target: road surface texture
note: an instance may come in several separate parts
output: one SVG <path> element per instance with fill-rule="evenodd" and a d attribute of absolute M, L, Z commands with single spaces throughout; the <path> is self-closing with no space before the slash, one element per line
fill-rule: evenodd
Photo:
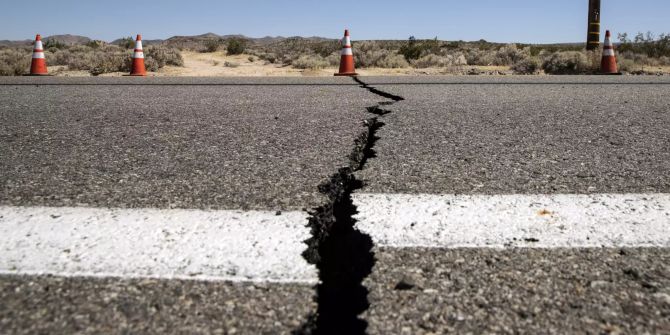
<path fill-rule="evenodd" d="M 495 333 L 588 333 L 593 334 L 670 333 L 670 106 L 668 77 L 514 77 L 210 78 L 7 78 L 0 82 L 0 332 L 11 334 L 57 333 L 384 334 Z"/>
<path fill-rule="evenodd" d="M 406 98 L 386 109 L 394 111 L 385 117 L 386 126 L 378 132 L 377 156 L 359 176 L 368 183 L 364 193 L 490 195 L 670 193 L 670 99 L 670 83 L 667 79 L 606 77 L 552 77 L 539 79 L 403 78 L 366 78 L 365 82 L 379 90 Z M 377 259 L 373 273 L 365 282 L 370 289 L 370 309 L 363 315 L 370 323 L 369 333 L 516 333 L 670 333 L 670 252 L 664 248 L 621 248 L 493 249 L 381 248 L 375 251 Z M 670 233 L 670 216 L 664 216 L 661 232 L 667 237 Z M 537 237 L 519 235 L 517 239 L 532 248 Z M 409 217 L 405 226 L 428 224 Z"/>

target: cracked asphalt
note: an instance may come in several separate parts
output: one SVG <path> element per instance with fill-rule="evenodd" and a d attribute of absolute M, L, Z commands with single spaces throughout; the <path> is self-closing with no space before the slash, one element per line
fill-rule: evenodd
<path fill-rule="evenodd" d="M 350 78 L 306 79 L 241 78 L 233 79 L 149 79 L 149 85 L 139 85 L 136 79 L 88 78 L 3 78 L 0 85 L 0 206 L 78 206 L 97 207 L 219 209 L 281 211 L 312 209 L 327 201 L 317 187 L 340 167 L 348 165 L 355 138 L 367 129 L 363 122 L 371 116 L 365 109 L 379 100 L 377 96 L 361 89 Z M 2 333 L 215 333 L 287 334 L 297 328 L 315 308 L 313 301 L 314 289 L 310 285 L 237 283 L 205 283 L 177 281 L 154 281 L 2 275 L 0 280 L 0 328 Z"/>
<path fill-rule="evenodd" d="M 365 129 L 361 122 L 371 117 L 365 108 L 389 100 L 361 88 L 349 78 L 150 78 L 149 83 L 131 78 L 0 78 L 0 206 L 65 206 L 229 209 L 285 211 L 316 208 L 326 201 L 317 187 L 340 168 L 348 165 L 355 138 Z M 382 108 L 390 110 L 376 134 L 375 155 L 356 176 L 365 182 L 364 193 L 457 194 L 670 193 L 670 79 L 663 77 L 522 77 L 502 78 L 445 77 L 361 78 L 365 84 L 406 99 Z M 369 334 L 509 333 L 670 334 L 670 253 L 664 248 L 535 250 L 375 248 L 375 267 L 363 283 L 369 289 L 369 308 L 363 314 Z M 102 279 L 0 275 L 0 329 L 7 333 L 202 333 L 285 334 L 297 329 L 315 309 L 313 287 L 288 284 L 210 283 L 178 281 Z"/>
<path fill-rule="evenodd" d="M 407 99 L 384 108 L 393 112 L 386 115 L 375 150 L 377 155 L 358 176 L 367 183 L 364 193 L 450 194 L 579 194 L 602 193 L 669 193 L 670 186 L 670 79 L 647 77 L 446 78 L 416 77 L 412 78 L 363 78 L 369 86 Z M 376 248 L 376 267 L 364 284 L 370 288 L 370 307 L 363 316 L 369 323 L 369 334 L 507 333 L 548 334 L 578 333 L 597 334 L 670 334 L 670 322 L 668 249 L 576 249 L 554 250 L 513 249 L 508 250 L 464 249 L 449 250 Z"/>

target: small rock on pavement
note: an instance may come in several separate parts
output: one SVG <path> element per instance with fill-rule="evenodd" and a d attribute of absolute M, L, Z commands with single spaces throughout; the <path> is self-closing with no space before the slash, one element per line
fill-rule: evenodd
<path fill-rule="evenodd" d="M 667 305 L 669 305 L 670 307 L 670 294 L 662 293 L 658 293 L 654 294 L 654 297 L 660 301 L 661 301 Z"/>
<path fill-rule="evenodd" d="M 417 286 L 416 285 L 414 281 L 410 278 L 404 277 L 402 280 L 397 283 L 394 289 L 394 290 L 403 291 L 410 290 Z"/>

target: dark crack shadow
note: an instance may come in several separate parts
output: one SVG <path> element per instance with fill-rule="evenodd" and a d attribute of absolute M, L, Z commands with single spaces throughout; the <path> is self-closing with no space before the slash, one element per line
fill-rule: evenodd
<path fill-rule="evenodd" d="M 375 262 L 374 253 L 372 252 L 373 242 L 370 236 L 355 229 L 356 220 L 352 218 L 358 213 L 351 197 L 353 192 L 363 187 L 363 183 L 357 180 L 352 173 L 351 168 L 343 168 L 326 183 L 320 185 L 320 191 L 330 197 L 333 201 L 316 209 L 309 221 L 312 237 L 306 241 L 308 248 L 303 254 L 304 258 L 317 267 L 320 281 L 316 288 L 316 301 L 318 305 L 316 313 L 310 316 L 309 321 L 294 334 L 365 334 L 368 323 L 358 317 L 369 307 L 367 288 L 361 283 L 372 272 Z"/>
<path fill-rule="evenodd" d="M 312 237 L 305 241 L 308 247 L 302 255 L 311 264 L 315 264 L 318 270 L 320 283 L 316 287 L 315 301 L 318 305 L 317 309 L 299 329 L 295 330 L 292 334 L 365 334 L 369 323 L 358 317 L 369 308 L 368 290 L 362 283 L 372 272 L 375 262 L 373 250 L 374 245 L 371 237 L 355 228 L 356 222 L 354 216 L 359 213 L 352 199 L 353 192 L 363 188 L 364 184 L 355 177 L 354 173 L 363 169 L 370 158 L 376 157 L 374 146 L 379 139 L 377 131 L 386 125 L 378 119 L 391 112 L 379 107 L 390 103 L 381 103 L 366 110 L 376 116 L 364 121 L 365 130 L 354 140 L 354 147 L 349 157 L 349 166 L 341 168 L 327 181 L 319 185 L 319 192 L 327 196 L 328 200 L 324 205 L 311 211 L 308 225 Z M 379 91 L 354 78 L 364 88 L 394 101 L 399 101 L 403 98 Z"/>
<path fill-rule="evenodd" d="M 366 89 L 372 93 L 378 95 L 396 102 L 405 100 L 403 97 L 386 92 L 377 89 L 364 82 L 359 78 L 357 77 L 353 77 L 353 80 L 359 84 L 360 84 L 362 88 Z"/>

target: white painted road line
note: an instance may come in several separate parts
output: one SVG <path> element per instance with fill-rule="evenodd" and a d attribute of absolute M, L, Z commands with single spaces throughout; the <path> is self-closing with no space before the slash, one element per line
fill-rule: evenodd
<path fill-rule="evenodd" d="M 56 208 L 0 207 L 0 274 L 40 275 L 45 274 L 64 276 L 181 279 L 213 281 L 252 281 L 306 283 L 313 284 L 318 281 L 316 269 L 300 256 L 307 246 L 302 242 L 310 237 L 307 225 L 307 214 L 300 212 L 285 212 L 278 216 L 273 213 L 261 212 L 133 209 Z"/>
<path fill-rule="evenodd" d="M 370 235 L 377 245 L 391 247 L 483 248 L 529 247 L 534 248 L 588 248 L 611 247 L 670 247 L 670 194 L 619 194 L 569 195 L 405 195 L 383 194 L 354 194 L 354 203 L 358 207 L 357 228 Z"/>
<path fill-rule="evenodd" d="M 58 208 L 30 207 L 0 207 L 0 274 L 36 275 L 45 274 L 73 277 L 100 277 L 182 279 L 211 281 L 284 282 L 314 284 L 318 279 L 316 269 L 301 257 L 309 232 L 306 212 L 286 212 L 278 216 L 274 213 L 262 212 L 138 209 Z M 670 194 L 586 195 L 504 195 L 484 196 L 354 194 L 354 201 L 358 208 L 357 227 L 372 237 L 376 245 L 382 247 L 491 248 L 525 247 L 538 248 L 670 247 Z"/>

